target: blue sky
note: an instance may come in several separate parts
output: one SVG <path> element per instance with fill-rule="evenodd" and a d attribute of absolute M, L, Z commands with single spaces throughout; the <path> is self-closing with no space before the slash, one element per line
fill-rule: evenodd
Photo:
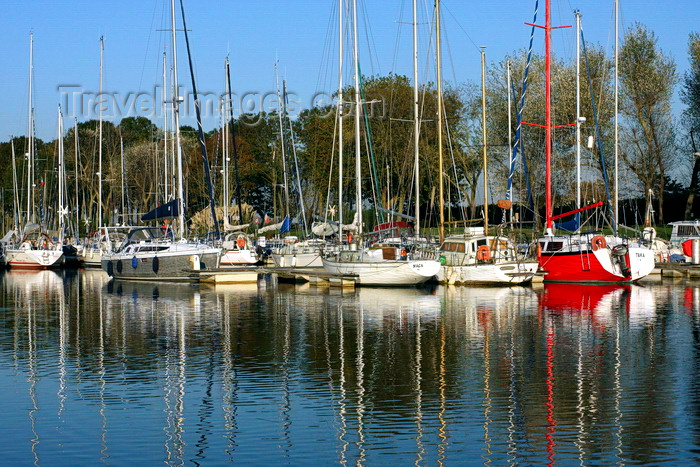
<path fill-rule="evenodd" d="M 115 114 L 148 116 L 162 79 L 162 54 L 165 46 L 170 54 L 169 35 L 169 0 L 74 1 L 27 1 L 5 0 L 0 30 L 0 59 L 2 75 L 0 82 L 0 140 L 27 133 L 29 34 L 34 33 L 35 99 L 37 136 L 48 141 L 56 136 L 56 106 L 78 90 L 88 96 L 99 89 L 99 37 L 105 36 L 104 71 L 104 90 L 115 96 L 124 111 Z M 331 94 L 337 87 L 337 0 L 283 1 L 276 0 L 238 1 L 184 0 L 199 91 L 216 95 L 224 92 L 224 58 L 229 54 L 234 92 L 256 111 L 261 105 L 274 107 L 274 99 L 263 97 L 275 91 L 274 63 L 279 60 L 279 72 L 301 108 L 311 106 L 314 96 Z M 499 61 L 505 54 L 527 46 L 530 29 L 522 23 L 531 21 L 535 0 L 470 2 L 443 0 L 443 75 L 446 82 L 480 82 L 480 46 L 486 46 L 487 62 Z M 360 55 L 363 74 L 386 74 L 390 72 L 412 76 L 411 47 L 411 0 L 360 1 Z M 638 20 L 655 32 L 664 51 L 675 58 L 680 74 L 688 68 L 687 49 L 688 33 L 700 30 L 700 2 L 693 0 L 668 2 L 620 0 L 621 32 Z M 613 54 L 613 0 L 564 1 L 552 0 L 553 24 L 574 24 L 573 9 L 581 10 L 586 40 L 601 44 Z M 433 79 L 432 59 L 427 52 L 429 29 L 426 18 L 434 3 L 419 0 L 421 82 Z M 574 30 L 561 30 L 554 33 L 555 52 L 562 58 L 574 57 Z M 183 36 L 179 35 L 179 82 L 191 89 Z M 97 116 L 71 106 L 66 112 L 68 128 L 74 115 L 81 121 Z M 218 124 L 218 118 L 210 115 L 205 121 L 205 130 Z M 536 33 L 536 51 L 543 51 L 543 33 Z M 544 0 L 540 1 L 539 23 L 544 21 Z M 678 114 L 682 107 L 677 98 L 674 109 Z M 193 124 L 193 119 L 183 118 L 183 124 Z M 352 78 L 348 72 L 344 79 L 348 84 Z"/>

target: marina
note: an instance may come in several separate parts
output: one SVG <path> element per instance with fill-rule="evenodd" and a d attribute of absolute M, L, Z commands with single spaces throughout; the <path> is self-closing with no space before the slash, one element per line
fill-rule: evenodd
<path fill-rule="evenodd" d="M 687 37 L 689 70 L 680 69 L 638 10 L 620 39 L 619 0 L 598 0 L 585 8 L 593 39 L 584 39 L 581 11 L 564 2 L 536 1 L 510 8 L 399 0 L 390 14 L 384 2 L 352 0 L 216 5 L 157 0 L 153 6 L 127 0 L 117 12 L 103 8 L 43 15 L 65 19 L 60 28 L 38 15 L 8 21 L 4 62 L 10 65 L 2 125 L 10 139 L 0 142 L 0 223 L 0 375 L 3 465 L 473 465 L 679 465 L 700 462 L 700 205 L 700 157 L 694 137 L 700 124 L 700 34 L 676 25 Z M 473 40 L 474 20 L 493 29 Z M 257 48 L 290 46 L 279 58 Z M 110 32 L 110 40 L 89 38 L 95 28 Z M 616 34 L 603 33 L 606 7 Z M 51 139 L 47 139 L 46 105 L 52 107 Z M 676 93 L 686 106 L 677 122 Z M 472 79 L 479 53 L 481 84 Z"/>
<path fill-rule="evenodd" d="M 112 280 L 101 270 L 6 271 L 0 274 L 0 350 L 4 424 L 3 460 L 10 465 L 101 464 L 150 463 L 179 464 L 309 464 L 436 464 L 683 464 L 699 461 L 700 427 L 700 281 L 655 278 L 628 285 L 537 284 L 511 287 L 327 288 L 278 282 L 273 274 L 261 274 L 258 282 L 245 284 L 163 283 Z"/>

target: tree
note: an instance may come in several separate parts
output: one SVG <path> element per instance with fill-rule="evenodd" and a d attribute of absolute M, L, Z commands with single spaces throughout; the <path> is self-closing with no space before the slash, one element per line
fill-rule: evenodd
<path fill-rule="evenodd" d="M 677 79 L 675 62 L 659 48 L 655 34 L 647 29 L 644 25 L 637 23 L 628 30 L 620 52 L 619 62 L 620 66 L 619 74 L 621 87 L 621 111 L 625 125 L 621 133 L 621 157 L 632 172 L 639 178 L 645 193 L 654 188 L 659 197 L 659 222 L 663 224 L 663 197 L 666 172 L 676 160 L 674 131 L 671 114 L 671 100 Z"/>
<path fill-rule="evenodd" d="M 689 131 L 692 142 L 692 151 L 687 151 L 693 154 L 693 169 L 689 190 L 684 219 L 688 220 L 692 217 L 694 198 L 697 190 L 698 174 L 700 170 L 700 158 L 697 154 L 698 149 L 695 143 L 695 137 L 700 137 L 700 34 L 696 33 L 691 33 L 689 39 L 689 53 L 690 69 L 685 73 L 684 85 L 681 91 L 681 99 L 688 107 L 684 113 L 685 117 L 684 121 L 686 127 Z"/>

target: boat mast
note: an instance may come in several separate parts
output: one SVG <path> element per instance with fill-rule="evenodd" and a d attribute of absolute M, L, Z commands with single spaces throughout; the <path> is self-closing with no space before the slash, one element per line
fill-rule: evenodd
<path fill-rule="evenodd" d="M 581 114 L 580 87 L 580 48 L 581 26 L 581 14 L 579 10 L 575 10 L 576 22 L 576 101 L 576 184 L 576 207 L 577 209 L 581 208 L 581 125 L 582 121 Z"/>
<path fill-rule="evenodd" d="M 237 146 L 237 142 L 234 121 L 234 114 L 229 62 L 228 55 L 226 61 L 227 82 L 227 86 L 230 122 L 229 132 L 232 144 L 232 149 L 234 165 L 234 172 L 236 187 L 237 206 L 238 208 L 239 224 L 242 224 L 242 197 L 238 163 Z M 230 200 L 226 199 L 226 204 L 230 203 Z M 228 180 L 227 182 L 226 181 L 228 187 Z"/>
<path fill-rule="evenodd" d="M 34 223 L 33 194 L 34 146 L 34 126 L 33 122 L 34 118 L 33 95 L 33 33 L 30 33 L 30 54 L 29 77 L 29 93 L 28 116 L 28 141 L 27 164 L 27 215 L 25 224 Z"/>
<path fill-rule="evenodd" d="M 222 156 L 223 176 L 222 191 L 223 219 L 224 231 L 229 224 L 229 214 L 228 209 L 230 201 L 229 188 L 229 182 L 228 163 L 230 159 L 228 151 L 229 137 L 229 131 L 227 123 L 227 107 L 228 97 L 221 102 L 222 142 Z M 228 75 L 226 75 L 226 91 L 228 96 L 229 86 Z M 228 69 L 228 56 L 225 62 L 225 73 Z"/>
<path fill-rule="evenodd" d="M 284 131 L 283 119 L 282 115 L 284 106 L 282 100 L 280 92 L 278 70 L 278 64 L 276 61 L 275 66 L 275 72 L 277 99 L 277 107 L 280 135 L 281 155 L 283 170 L 284 190 L 285 212 L 285 218 L 290 217 L 289 200 L 288 179 L 286 157 Z"/>
<path fill-rule="evenodd" d="M 58 109 L 58 227 L 59 231 L 58 234 L 59 242 L 63 242 L 64 234 L 64 218 L 65 212 L 64 199 L 65 181 L 64 152 L 63 129 L 63 117 L 61 111 L 60 103 Z"/>
<path fill-rule="evenodd" d="M 180 0 L 180 4 L 183 24 L 183 28 L 187 52 L 195 109 L 200 149 L 206 182 L 208 190 L 208 194 L 211 219 L 213 224 L 216 240 L 220 240 L 220 232 L 216 214 L 214 194 L 213 186 L 211 180 L 210 166 L 207 154 L 201 115 L 201 103 L 197 91 L 191 52 L 186 24 L 183 0 Z"/>
<path fill-rule="evenodd" d="M 344 37 L 343 18 L 344 0 L 339 0 L 338 11 L 339 9 L 339 43 L 338 100 L 338 135 L 339 161 L 338 184 L 338 227 L 339 243 L 342 244 L 343 228 L 343 110 L 344 106 L 343 99 L 343 57 L 344 49 L 343 45 Z"/>
<path fill-rule="evenodd" d="M 507 96 L 508 134 L 509 161 L 509 165 L 512 163 L 511 160 L 512 155 L 509 153 L 512 149 L 512 117 L 511 113 L 512 109 L 511 92 L 511 65 L 510 60 L 507 60 L 506 65 Z M 510 185 L 507 190 L 507 199 L 512 201 L 512 185 Z M 510 213 L 510 221 L 513 222 L 513 208 L 511 202 Z M 504 223 L 506 215 L 504 211 L 503 219 Z"/>
<path fill-rule="evenodd" d="M 165 50 L 163 53 L 162 71 L 163 87 L 162 105 L 163 115 L 163 149 L 164 171 L 164 201 L 168 201 L 169 197 L 168 184 L 169 177 L 168 176 L 169 171 L 168 162 L 168 124 L 167 101 L 167 58 Z M 158 192 L 158 184 L 156 181 L 156 192 Z"/>
<path fill-rule="evenodd" d="M 354 80 L 355 108 L 355 144 L 356 168 L 356 212 L 358 222 L 357 233 L 361 236 L 363 223 L 362 216 L 362 203 L 361 180 L 361 153 L 360 123 L 361 103 L 360 99 L 359 78 L 360 68 L 359 63 L 358 40 L 357 15 L 357 0 L 353 0 L 353 50 L 355 74 Z"/>
<path fill-rule="evenodd" d="M 619 4 L 618 0 L 615 0 L 615 66 L 614 85 L 615 89 L 614 94 L 614 115 L 614 153 L 615 165 L 614 164 L 615 175 L 614 215 L 613 224 L 616 230 L 618 215 L 618 196 L 619 192 L 618 187 L 618 159 L 619 155 L 618 150 L 618 137 L 619 139 L 618 128 L 619 98 L 619 47 L 619 18 L 618 14 L 619 10 Z"/>
<path fill-rule="evenodd" d="M 545 163 L 546 167 L 545 180 L 545 189 L 546 201 L 545 205 L 546 231 L 546 235 L 553 235 L 552 205 L 551 192 L 551 152 L 552 148 L 551 143 L 551 83 L 551 21 L 550 0 L 546 0 L 545 17 L 545 103 Z"/>
<path fill-rule="evenodd" d="M 172 82 L 173 96 L 173 109 L 175 132 L 175 142 L 177 154 L 177 163 L 178 177 L 177 181 L 178 215 L 178 236 L 180 239 L 184 238 L 185 228 L 183 183 L 182 158 L 179 116 L 179 104 L 181 99 L 178 88 L 177 65 L 176 32 L 175 5 L 174 0 L 171 0 L 171 30 L 172 52 L 173 76 Z"/>
<path fill-rule="evenodd" d="M 14 229 L 17 234 L 19 234 L 20 201 L 18 195 L 19 194 L 17 177 L 16 162 L 16 157 L 14 143 L 14 138 L 12 138 L 11 143 L 12 164 L 13 174 L 13 187 L 14 191 L 13 202 L 13 213 Z"/>
<path fill-rule="evenodd" d="M 414 121 L 414 161 L 415 183 L 415 215 L 414 228 L 415 236 L 418 237 L 420 233 L 420 184 L 419 167 L 419 130 L 420 126 L 419 117 L 418 86 L 418 50 L 417 11 L 417 0 L 413 0 L 412 4 L 413 8 L 413 78 L 414 85 L 413 87 Z"/>
<path fill-rule="evenodd" d="M 488 235 L 488 226 L 489 222 L 488 211 L 488 179 L 487 148 L 486 112 L 486 90 L 485 69 L 486 65 L 485 60 L 485 47 L 481 47 L 481 60 L 482 82 L 482 128 L 483 152 L 482 157 L 483 161 L 483 180 L 484 208 L 484 231 L 485 235 Z"/>
<path fill-rule="evenodd" d="M 75 163 L 75 210 L 76 232 L 76 241 L 80 235 L 80 221 L 79 198 L 79 142 L 78 129 L 77 118 L 74 118 L 74 141 Z"/>
<path fill-rule="evenodd" d="M 103 107 L 103 63 L 104 41 L 104 37 L 100 36 L 100 66 L 99 89 L 99 96 L 98 100 L 99 104 L 99 122 L 98 151 L 98 217 L 98 230 L 102 228 L 102 212 L 103 208 L 102 203 L 102 152 L 103 148 L 102 139 L 102 123 L 103 113 L 102 115 Z"/>
<path fill-rule="evenodd" d="M 438 168 L 439 190 L 439 235 L 441 244 L 445 238 L 445 233 L 444 224 L 445 220 L 444 213 L 444 187 L 443 164 L 443 153 L 442 128 L 443 124 L 442 119 L 442 82 L 441 45 L 440 12 L 440 0 L 435 0 L 436 34 L 436 59 L 437 101 L 437 121 L 438 143 Z"/>

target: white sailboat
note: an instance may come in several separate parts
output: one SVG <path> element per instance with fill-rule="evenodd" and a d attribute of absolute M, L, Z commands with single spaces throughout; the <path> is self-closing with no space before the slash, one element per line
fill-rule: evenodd
<path fill-rule="evenodd" d="M 357 236 L 360 248 L 349 239 L 350 249 L 336 251 L 322 258 L 323 267 L 332 275 L 341 276 L 355 276 L 356 285 L 388 286 L 408 286 L 420 284 L 433 278 L 440 270 L 440 263 L 428 252 L 417 249 L 411 252 L 392 246 L 365 247 L 362 243 L 362 212 L 361 165 L 360 116 L 362 109 L 362 103 L 360 99 L 358 42 L 357 27 L 357 9 L 356 0 L 353 0 L 353 38 L 354 74 L 355 134 L 356 216 Z M 342 18 L 343 0 L 340 0 L 340 31 L 343 29 Z M 342 98 L 338 105 L 342 107 Z M 343 180 L 341 172 L 339 182 Z M 342 112 L 338 116 L 342 120 Z M 339 201 L 342 205 L 342 196 Z M 342 33 L 340 39 L 342 45 Z"/>
<path fill-rule="evenodd" d="M 58 267 L 64 262 L 62 244 L 47 232 L 45 226 L 40 223 L 36 223 L 34 217 L 33 189 L 34 181 L 33 177 L 35 160 L 34 141 L 34 134 L 33 79 L 33 34 L 30 34 L 29 102 L 28 111 L 28 137 L 27 166 L 27 211 L 21 238 L 17 244 L 9 247 L 5 250 L 5 257 L 6 263 L 10 268 L 21 269 L 46 269 Z"/>
<path fill-rule="evenodd" d="M 223 230 L 230 232 L 225 235 L 222 245 L 222 254 L 220 262 L 220 267 L 239 266 L 251 266 L 257 264 L 261 261 L 261 257 L 250 238 L 242 231 L 250 226 L 250 224 L 234 225 L 229 225 L 229 206 L 231 198 L 229 192 L 229 140 L 232 140 L 234 166 L 236 179 L 238 211 L 238 220 L 240 224 L 243 220 L 241 202 L 240 182 L 238 178 L 238 168 L 236 142 L 234 130 L 233 108 L 229 61 L 228 56 L 225 61 L 226 81 L 226 92 L 229 98 L 223 103 L 222 112 L 223 182 Z M 227 123 L 227 112 L 231 117 Z"/>
<path fill-rule="evenodd" d="M 537 261 L 524 257 L 517 249 L 512 239 L 504 235 L 488 235 L 488 169 L 486 153 L 486 101 L 485 78 L 485 53 L 482 48 L 482 117 L 484 206 L 484 227 L 465 227 L 463 234 L 446 237 L 439 248 L 441 267 L 437 276 L 438 282 L 445 284 L 473 285 L 477 284 L 500 285 L 519 284 L 530 282 L 539 267 Z M 440 53 L 440 36 L 436 40 L 438 58 Z M 438 81 L 438 99 L 441 99 L 441 83 Z M 436 13 L 436 22 L 440 22 L 439 9 Z M 442 111 L 438 115 L 438 121 L 442 122 Z M 442 151 L 439 147 L 439 157 L 442 161 Z M 443 127 L 441 123 L 437 127 Z M 439 26 L 436 31 L 440 31 Z"/>

